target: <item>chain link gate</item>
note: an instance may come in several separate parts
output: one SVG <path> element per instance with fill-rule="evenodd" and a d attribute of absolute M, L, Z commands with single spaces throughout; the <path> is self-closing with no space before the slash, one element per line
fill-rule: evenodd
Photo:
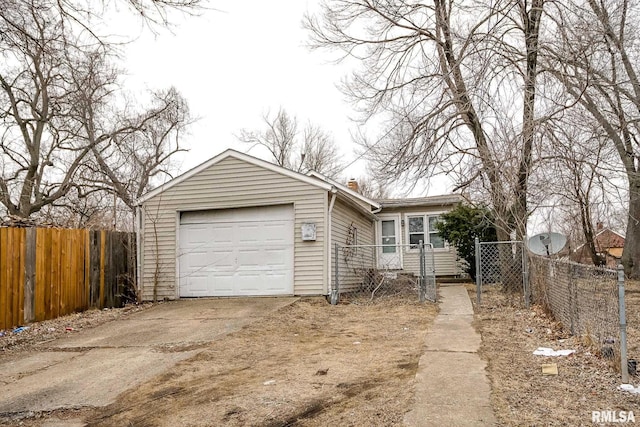
<path fill-rule="evenodd" d="M 333 258 L 333 274 L 331 300 L 334 304 L 338 302 L 339 295 L 347 294 L 354 297 L 365 297 L 371 300 L 378 297 L 393 296 L 417 296 L 420 302 L 427 300 L 435 302 L 437 298 L 433 245 L 420 242 L 420 244 L 370 245 L 343 245 L 335 244 Z"/>
<path fill-rule="evenodd" d="M 476 238 L 475 242 L 476 256 L 476 282 L 477 304 L 482 305 L 482 289 L 486 286 L 499 286 L 502 292 L 521 297 L 527 309 L 530 302 L 530 292 L 528 280 L 528 273 L 527 256 L 524 243 L 519 241 L 481 242 Z"/>

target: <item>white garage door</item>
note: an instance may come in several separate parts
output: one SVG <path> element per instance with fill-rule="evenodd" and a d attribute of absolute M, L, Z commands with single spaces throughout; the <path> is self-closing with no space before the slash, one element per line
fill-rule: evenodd
<path fill-rule="evenodd" d="M 285 295 L 293 294 L 293 263 L 294 217 L 292 204 L 281 206 L 189 212 L 181 213 L 179 236 L 179 284 L 181 297 L 223 296 L 252 296 Z"/>

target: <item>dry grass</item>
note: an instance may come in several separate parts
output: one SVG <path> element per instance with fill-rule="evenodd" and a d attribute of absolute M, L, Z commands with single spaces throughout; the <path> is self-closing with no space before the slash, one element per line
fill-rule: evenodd
<path fill-rule="evenodd" d="M 481 354 L 488 360 L 488 371 L 492 386 L 492 404 L 500 426 L 566 426 L 591 425 L 591 412 L 602 410 L 633 410 L 640 415 L 640 396 L 618 391 L 617 386 L 621 383 L 620 375 L 616 370 L 614 361 L 603 358 L 596 347 L 578 337 L 570 336 L 561 326 L 537 306 L 529 310 L 507 303 L 504 295 L 495 288 L 487 287 L 483 293 L 483 305 L 477 312 L 476 324 L 482 334 Z M 630 291 L 626 306 L 629 318 L 630 357 L 638 357 L 638 332 L 640 305 L 640 294 L 637 284 L 629 284 Z M 576 353 L 566 357 L 551 357 L 533 356 L 533 351 L 539 347 L 550 347 L 554 349 L 576 349 Z M 546 363 L 557 363 L 559 376 L 542 376 L 541 365 Z M 475 288 L 469 284 L 470 297 L 475 301 Z M 632 379 L 636 386 L 640 379 L 636 377 Z"/>
<path fill-rule="evenodd" d="M 62 411 L 39 415 L 39 420 L 22 420 L 23 425 L 36 425 L 44 419 L 81 419 L 89 425 L 182 426 L 224 425 L 229 426 L 281 426 L 290 425 L 313 426 L 337 425 L 344 426 L 380 426 L 401 425 L 405 413 L 411 409 L 414 379 L 420 357 L 424 349 L 424 337 L 437 312 L 437 305 L 396 298 L 381 298 L 373 303 L 355 301 L 330 307 L 323 298 L 306 298 L 236 332 L 220 338 L 194 357 L 178 364 L 168 372 L 120 396 L 116 402 L 106 408 Z"/>

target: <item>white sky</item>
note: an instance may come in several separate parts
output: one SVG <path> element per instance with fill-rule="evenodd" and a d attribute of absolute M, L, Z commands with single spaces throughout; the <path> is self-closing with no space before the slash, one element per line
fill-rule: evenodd
<path fill-rule="evenodd" d="M 216 0 L 210 4 L 220 10 L 207 11 L 203 16 L 177 20 L 178 25 L 171 34 L 165 33 L 155 36 L 146 32 L 126 49 L 127 81 L 139 88 L 160 88 L 174 85 L 188 99 L 193 115 L 201 118 L 193 127 L 188 142 L 191 152 L 184 160 L 184 168 L 190 168 L 228 148 L 244 151 L 249 147 L 240 143 L 235 136 L 242 128 L 255 129 L 263 126 L 262 115 L 270 110 L 274 115 L 281 106 L 299 119 L 301 126 L 308 120 L 331 132 L 348 157 L 352 157 L 349 130 L 356 127 L 347 118 L 352 112 L 335 85 L 347 71 L 344 67 L 327 63 L 328 56 L 309 51 L 305 46 L 308 34 L 301 27 L 302 16 L 307 9 L 307 1 L 292 0 L 272 2 Z"/>
<path fill-rule="evenodd" d="M 330 63 L 334 56 L 326 52 L 309 50 L 306 46 L 309 34 L 302 27 L 302 19 L 305 12 L 316 7 L 318 1 L 286 0 L 271 2 L 256 0 L 235 1 L 229 0 L 215 0 L 209 4 L 216 8 L 198 17 L 175 18 L 176 26 L 171 34 L 165 31 L 157 35 L 140 29 L 136 34 L 139 38 L 125 49 L 126 56 L 127 84 L 135 90 L 164 88 L 173 85 L 189 100 L 192 115 L 200 118 L 184 141 L 190 152 L 185 155 L 180 169 L 181 173 L 230 147 L 245 152 L 249 148 L 235 137 L 242 128 L 258 129 L 263 126 L 262 116 L 269 111 L 275 113 L 281 107 L 297 117 L 301 126 L 309 120 L 331 133 L 349 162 L 356 158 L 351 137 L 358 127 L 349 119 L 356 114 L 336 86 L 349 72 L 348 65 Z M 364 161 L 359 161 L 345 171 L 345 177 L 357 177 L 364 174 Z M 451 190 L 441 183 L 429 189 L 429 194 L 442 194 Z M 258 150 L 250 153 L 271 160 Z M 121 26 L 129 25 L 121 20 Z M 414 195 L 425 195 L 420 191 Z"/>

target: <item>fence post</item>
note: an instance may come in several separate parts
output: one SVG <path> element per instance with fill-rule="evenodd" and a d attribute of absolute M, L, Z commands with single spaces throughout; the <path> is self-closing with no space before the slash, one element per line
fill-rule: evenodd
<path fill-rule="evenodd" d="M 477 305 L 480 306 L 481 302 L 481 273 L 480 246 L 479 239 L 477 236 L 475 239 L 475 259 L 476 285 L 477 301 Z"/>
<path fill-rule="evenodd" d="M 524 299 L 525 307 L 530 309 L 531 292 L 529 280 L 529 273 L 528 256 L 526 244 L 525 245 L 524 240 L 521 245 L 522 254 L 523 272 L 523 277 Z"/>
<path fill-rule="evenodd" d="M 333 305 L 337 305 L 339 301 L 339 247 L 338 243 L 335 243 L 334 250 L 334 286 L 331 287 L 330 303 Z"/>
<path fill-rule="evenodd" d="M 622 378 L 622 382 L 625 384 L 629 383 L 627 352 L 626 316 L 625 311 L 625 294 L 624 271 L 624 267 L 620 264 L 618 267 L 618 286 L 619 308 L 620 345 L 621 370 Z"/>
<path fill-rule="evenodd" d="M 576 302 L 577 288 L 577 281 L 573 279 L 576 275 L 576 266 L 570 263 L 567 267 L 568 273 L 567 271 L 569 298 L 570 334 L 574 335 L 577 333 L 576 326 L 578 324 L 577 301 Z"/>

